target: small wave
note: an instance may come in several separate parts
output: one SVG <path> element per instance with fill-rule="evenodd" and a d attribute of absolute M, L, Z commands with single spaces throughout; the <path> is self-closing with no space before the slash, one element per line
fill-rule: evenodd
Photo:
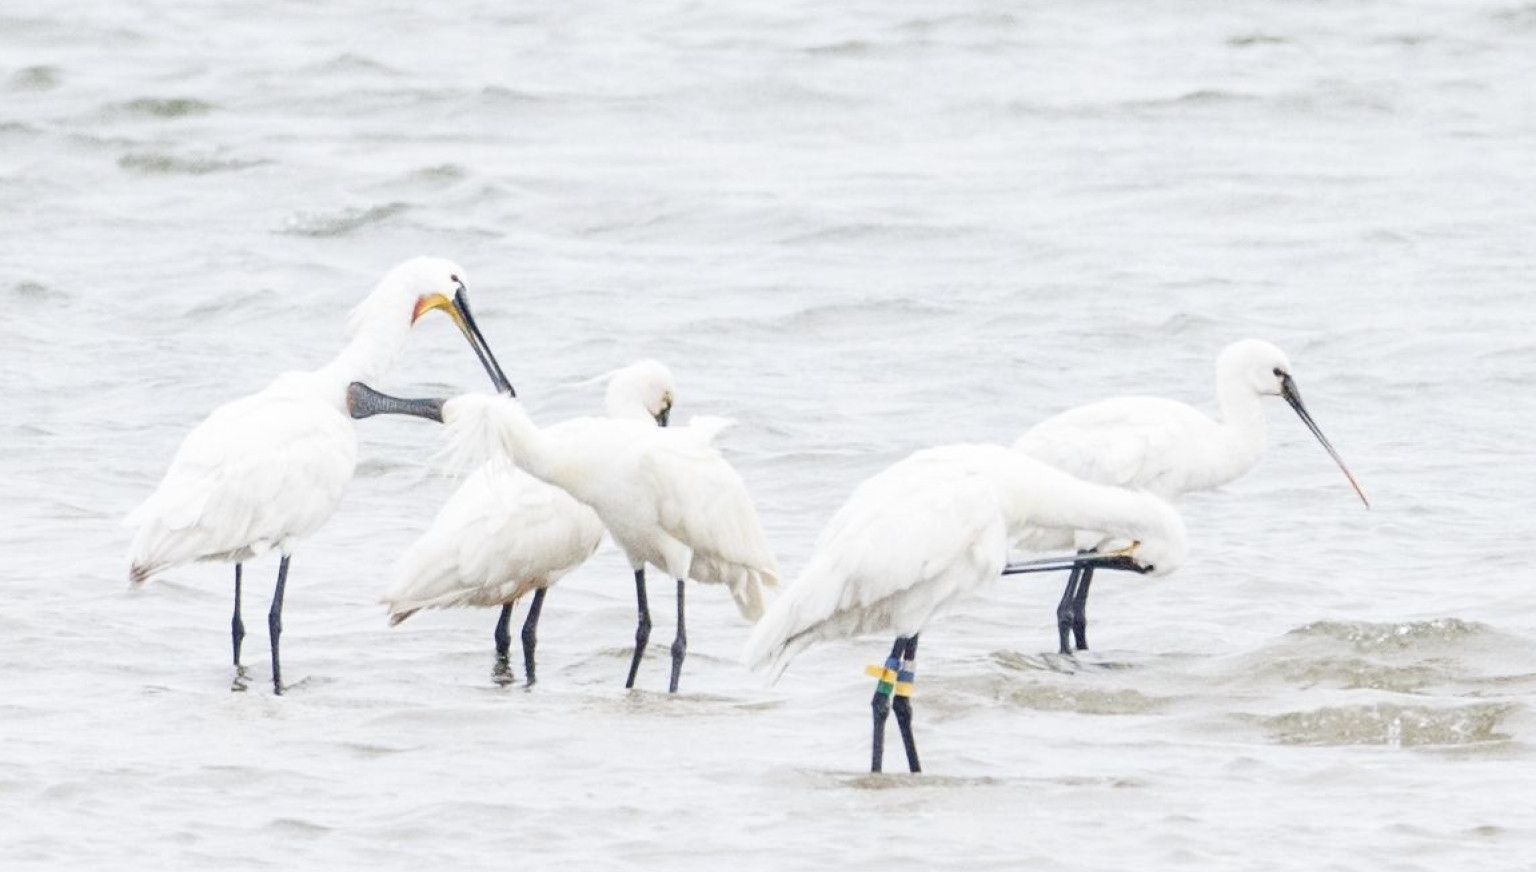
<path fill-rule="evenodd" d="M 1508 703 L 1484 703 L 1452 708 L 1437 708 L 1383 704 L 1331 707 L 1254 718 L 1276 742 L 1291 745 L 1381 745 L 1395 747 L 1453 746 L 1508 740 L 1510 735 L 1497 731 L 1501 724 L 1518 706 Z"/>
<path fill-rule="evenodd" d="M 140 98 L 116 105 L 114 109 L 134 116 L 170 119 L 203 115 L 213 112 L 216 107 L 211 103 L 193 98 L 147 98 Z"/>
<path fill-rule="evenodd" d="M 365 55 L 350 52 L 346 52 L 304 68 L 306 72 L 316 73 L 337 72 L 344 72 L 348 73 L 359 72 L 375 73 L 393 76 L 403 75 L 402 71 Z"/>
<path fill-rule="evenodd" d="M 204 157 L 179 157 L 164 153 L 145 152 L 125 154 L 118 159 L 118 167 L 124 170 L 149 175 L 203 175 L 222 172 L 236 171 L 268 163 L 264 160 L 247 160 Z"/>
<path fill-rule="evenodd" d="M 23 280 L 15 283 L 11 286 L 11 293 L 13 297 L 27 302 L 54 303 L 62 301 L 68 298 L 68 294 L 39 282 L 28 280 Z"/>
<path fill-rule="evenodd" d="M 1388 623 L 1317 621 L 1292 630 L 1286 636 L 1292 639 L 1320 639 L 1346 643 L 1359 653 L 1395 651 L 1428 646 L 1462 642 L 1471 638 L 1491 634 L 1491 629 L 1484 624 L 1452 618 L 1441 618 L 1427 621 Z"/>
<path fill-rule="evenodd" d="M 365 227 L 383 222 L 408 210 L 410 205 L 399 201 L 365 208 L 353 207 L 327 214 L 301 213 L 290 218 L 278 232 L 282 234 L 323 238 L 342 236 Z"/>
<path fill-rule="evenodd" d="M 15 72 L 10 78 L 10 84 L 13 89 L 27 91 L 40 91 L 51 90 L 60 84 L 61 72 L 58 67 L 43 65 L 25 67 Z"/>
<path fill-rule="evenodd" d="M 831 43 L 804 47 L 802 53 L 813 56 L 836 57 L 863 57 L 871 53 L 873 46 L 865 40 L 853 39 Z"/>
<path fill-rule="evenodd" d="M 1232 36 L 1225 41 L 1229 46 L 1240 47 L 1247 47 L 1261 45 L 1274 45 L 1289 44 L 1292 40 L 1283 37 L 1260 33 L 1250 33 Z"/>

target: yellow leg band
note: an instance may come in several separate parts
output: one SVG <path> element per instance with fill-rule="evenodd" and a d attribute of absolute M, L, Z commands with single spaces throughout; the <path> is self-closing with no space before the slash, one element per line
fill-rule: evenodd
<path fill-rule="evenodd" d="M 907 697 L 911 697 L 914 689 L 913 684 L 908 682 L 897 682 L 894 686 L 894 692 L 896 696 Z"/>

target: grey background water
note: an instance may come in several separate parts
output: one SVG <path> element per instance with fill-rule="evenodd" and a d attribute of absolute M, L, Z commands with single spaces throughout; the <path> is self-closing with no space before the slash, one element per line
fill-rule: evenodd
<path fill-rule="evenodd" d="M 436 3 L 10 3 L 0 7 L 0 367 L 5 400 L 0 458 L 0 858 L 8 868 L 549 867 L 556 862 L 684 869 L 809 867 L 1357 869 L 1529 868 L 1536 850 L 1532 797 L 1536 632 L 1532 569 L 1532 237 L 1536 227 L 1536 7 L 1527 2 L 775 3 L 556 4 Z M 646 354 L 667 360 L 681 382 L 679 411 L 737 417 L 726 447 L 748 481 L 788 574 L 803 562 L 818 529 L 858 480 L 917 447 L 960 440 L 1005 441 L 1050 412 L 1100 396 L 1147 391 L 1210 406 L 1213 355 L 1230 339 L 1261 335 L 1289 349 L 1305 396 L 1376 502 L 1367 513 L 1283 404 L 1273 403 L 1271 451 L 1240 483 L 1186 502 L 1192 559 L 1165 581 L 1104 579 L 1093 602 L 1095 652 L 1076 667 L 1051 655 L 1055 580 L 1002 582 L 925 633 L 917 717 L 927 776 L 866 777 L 868 663 L 883 652 L 880 638 L 814 650 L 770 689 L 734 663 L 746 629 L 718 590 L 695 593 L 683 695 L 665 697 L 665 657 L 651 656 L 635 693 L 620 689 L 633 625 L 629 577 L 612 550 L 554 590 L 544 614 L 540 687 L 533 694 L 489 682 L 490 612 L 430 613 L 390 631 L 374 601 L 396 556 L 452 486 L 428 470 L 439 434 L 418 422 L 370 421 L 359 476 L 335 520 L 294 557 L 284 644 L 292 694 L 229 693 L 226 567 L 194 566 L 127 593 L 120 516 L 153 487 L 183 433 L 216 405 L 334 353 L 349 308 L 391 263 L 422 252 L 463 262 L 485 328 L 537 417 L 549 421 L 596 408 L 598 391 L 571 383 Z M 446 320 L 423 323 L 387 387 L 406 392 L 481 389 L 484 380 Z M 274 566 L 254 563 L 247 621 L 260 627 Z M 255 632 L 246 645 L 259 689 L 266 641 Z M 657 638 L 670 639 L 670 596 L 657 594 Z"/>

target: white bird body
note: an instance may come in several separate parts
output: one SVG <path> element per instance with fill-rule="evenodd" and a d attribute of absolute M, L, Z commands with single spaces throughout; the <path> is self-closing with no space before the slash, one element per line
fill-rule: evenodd
<path fill-rule="evenodd" d="M 424 535 L 409 547 L 399 563 L 395 583 L 383 598 L 396 625 L 421 608 L 512 605 L 530 591 L 546 589 L 587 560 L 599 546 L 605 528 L 594 511 L 561 488 L 543 482 L 501 456 L 483 463 L 452 495 Z M 671 408 L 673 388 L 672 374 L 656 361 L 642 361 L 611 375 L 607 397 L 609 418 L 632 420 L 649 428 Z M 551 440 L 578 438 L 588 427 L 570 421 L 547 428 Z"/>
<path fill-rule="evenodd" d="M 357 456 L 356 430 L 344 407 L 345 383 L 335 384 L 322 373 L 287 373 L 260 392 L 222 405 L 186 436 L 158 489 L 124 521 L 137 529 L 130 550 L 131 580 L 138 582 L 163 569 L 199 560 L 245 561 L 275 548 L 289 554 L 297 542 L 319 529 L 332 515 L 353 475 Z"/>
<path fill-rule="evenodd" d="M 1183 562 L 1184 525 L 1172 507 L 1152 494 L 1088 483 L 999 445 L 954 445 L 917 452 L 862 483 L 826 527 L 805 569 L 772 605 L 753 631 L 744 655 L 747 665 L 780 673 L 795 654 L 814 641 L 884 631 L 904 637 L 916 635 L 940 610 L 1002 575 L 1010 540 L 1069 541 L 1073 530 L 1088 529 L 1141 541 L 1135 557 L 1161 575 Z"/>
<path fill-rule="evenodd" d="M 460 452 L 502 451 L 535 478 L 561 488 L 594 510 L 636 571 L 649 563 L 665 570 L 672 578 L 727 585 L 743 615 L 754 620 L 763 610 L 763 587 L 777 584 L 777 567 L 742 479 L 710 443 L 721 426 L 719 419 L 706 419 L 696 427 L 660 428 L 639 421 L 608 418 L 579 418 L 540 430 L 514 398 L 467 394 L 450 400 L 443 406 L 443 417 Z"/>
<path fill-rule="evenodd" d="M 262 391 L 219 407 L 185 437 L 157 489 L 124 520 L 134 531 L 128 552 L 130 582 L 138 585 L 157 572 L 195 561 L 227 561 L 236 563 L 235 608 L 232 626 L 234 662 L 238 668 L 244 630 L 240 615 L 240 563 L 274 549 L 283 555 L 268 622 L 271 636 L 274 692 L 282 693 L 277 641 L 288 560 L 298 542 L 318 530 L 334 512 L 356 468 L 357 439 L 348 407 L 348 384 L 380 377 L 393 364 L 416 320 L 427 311 L 442 308 L 453 318 L 493 377 L 503 376 L 472 321 L 464 298 L 463 271 L 449 260 L 416 257 L 393 268 L 352 313 L 349 342 L 329 364 L 314 371 L 284 373 Z"/>
<path fill-rule="evenodd" d="M 1017 450 L 1088 481 L 1148 490 L 1174 500 L 1186 493 L 1216 488 L 1240 477 L 1258 463 L 1266 444 L 1266 421 L 1261 397 L 1280 394 L 1280 383 L 1273 370 L 1289 371 L 1289 362 L 1278 348 L 1255 339 L 1231 344 L 1217 360 L 1217 394 L 1222 416 L 1219 421 L 1184 403 L 1155 397 L 1124 397 L 1108 399 L 1067 410 L 1034 426 L 1013 444 Z"/>
<path fill-rule="evenodd" d="M 1267 396 L 1284 397 L 1342 470 L 1363 502 L 1367 499 L 1345 465 L 1306 410 L 1290 372 L 1291 365 L 1284 352 L 1269 343 L 1249 338 L 1227 346 L 1217 358 L 1217 398 L 1221 413 L 1219 421 L 1181 402 L 1149 397 L 1123 397 L 1099 401 L 1062 412 L 1032 427 L 1013 444 L 1017 451 L 1090 482 L 1146 490 L 1174 502 L 1187 493 L 1215 489 L 1241 477 L 1256 465 L 1265 450 L 1267 424 L 1262 400 Z M 1087 648 L 1085 605 L 1094 570 L 1088 568 L 1070 577 L 1057 612 L 1062 654 L 1069 653 L 1068 630 L 1075 636 L 1078 651 Z M 1076 544 L 1102 549 L 1107 540 L 1086 529 Z M 1028 549 L 1039 544 L 1026 537 L 1014 540 L 1015 547 Z"/>
<path fill-rule="evenodd" d="M 423 608 L 488 607 L 515 603 L 531 591 L 548 588 L 586 561 L 602 542 L 603 526 L 595 514 L 564 491 L 542 483 L 505 460 L 490 460 L 470 475 L 444 505 L 425 534 L 413 543 L 400 561 L 396 582 L 382 599 L 389 608 L 391 624 L 397 624 Z"/>

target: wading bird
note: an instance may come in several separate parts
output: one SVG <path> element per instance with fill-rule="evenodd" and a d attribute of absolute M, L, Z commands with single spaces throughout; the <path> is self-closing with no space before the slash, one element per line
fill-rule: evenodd
<path fill-rule="evenodd" d="M 547 589 L 587 560 L 599 545 L 605 528 L 594 511 L 562 490 L 531 476 L 503 457 L 495 457 L 471 474 L 441 509 L 429 530 L 408 548 L 397 566 L 396 581 L 382 599 L 389 609 L 391 625 L 397 625 L 420 609 L 501 606 L 493 637 L 497 653 L 496 677 L 511 681 L 509 623 L 514 605 L 530 591 L 534 594 L 520 635 L 527 683 L 534 685 L 537 626 Z M 675 396 L 671 371 L 655 360 L 642 360 L 609 375 L 605 405 L 610 418 L 637 420 L 666 427 Z M 547 430 L 558 441 L 562 424 Z"/>
<path fill-rule="evenodd" d="M 1183 523 L 1171 505 L 1148 493 L 1088 483 L 1004 447 L 987 445 L 957 445 L 919 451 L 865 481 L 827 524 L 804 571 L 772 604 L 751 635 L 743 657 L 749 667 L 768 670 L 776 680 L 794 656 L 813 642 L 883 631 L 897 634 L 885 667 L 871 667 L 878 681 L 872 703 L 874 722 L 871 771 L 881 771 L 886 717 L 894 709 L 912 772 L 921 771 L 911 726 L 911 694 L 918 637 L 936 613 L 1001 575 L 1090 563 L 1098 566 L 1164 574 L 1182 563 L 1185 545 Z M 1009 567 L 1006 562 L 1009 542 L 1020 539 L 1060 546 L 1071 542 L 1074 530 L 1091 530 L 1139 543 L 1127 553 L 1096 555 Z"/>
<path fill-rule="evenodd" d="M 242 687 L 240 657 L 244 628 L 241 616 L 241 563 L 273 550 L 282 555 L 268 618 L 274 693 L 282 693 L 279 651 L 283 598 L 291 555 L 299 542 L 320 528 L 332 514 L 355 470 L 357 447 L 354 426 L 347 413 L 348 383 L 383 376 L 401 350 L 414 323 L 427 312 L 440 309 L 452 318 L 497 384 L 506 381 L 474 321 L 467 302 L 463 271 L 449 260 L 416 257 L 391 269 L 351 315 L 349 342 L 332 362 L 315 371 L 284 373 L 262 391 L 220 406 L 184 438 L 161 484 L 124 522 L 135 529 L 129 551 L 129 581 L 136 586 L 157 572 L 196 561 L 219 561 L 235 563 L 235 597 L 231 630 L 237 689 Z"/>
<path fill-rule="evenodd" d="M 684 579 L 727 585 L 742 615 L 754 621 L 763 611 L 763 587 L 777 584 L 777 567 L 742 479 L 711 444 L 724 419 L 694 420 L 685 428 L 657 428 L 648 422 L 607 418 L 581 418 L 546 429 L 538 428 L 513 396 L 466 395 L 447 400 L 401 400 L 357 384 L 350 393 L 353 417 L 384 413 L 411 414 L 447 423 L 459 454 L 503 453 L 534 477 L 562 489 L 593 509 L 627 557 L 634 572 L 638 615 L 636 643 L 625 687 L 633 687 L 651 629 L 644 566 L 657 565 L 676 581 L 677 620 L 668 692 L 677 692 L 686 646 Z"/>
<path fill-rule="evenodd" d="M 1153 397 L 1126 397 L 1109 399 L 1070 409 L 1035 425 L 1014 443 L 1014 449 L 1087 481 L 1147 490 L 1175 502 L 1182 494 L 1215 488 L 1241 477 L 1257 463 L 1265 447 L 1266 421 L 1262 399 L 1268 395 L 1284 398 L 1340 468 L 1366 507 L 1369 500 L 1303 403 L 1284 352 L 1269 343 L 1249 338 L 1227 346 L 1217 359 L 1217 399 L 1222 415 L 1220 422 L 1183 403 Z M 1057 610 L 1060 652 L 1070 654 L 1069 633 L 1077 650 L 1086 650 L 1086 603 L 1094 569 L 1090 562 L 1072 571 Z"/>

